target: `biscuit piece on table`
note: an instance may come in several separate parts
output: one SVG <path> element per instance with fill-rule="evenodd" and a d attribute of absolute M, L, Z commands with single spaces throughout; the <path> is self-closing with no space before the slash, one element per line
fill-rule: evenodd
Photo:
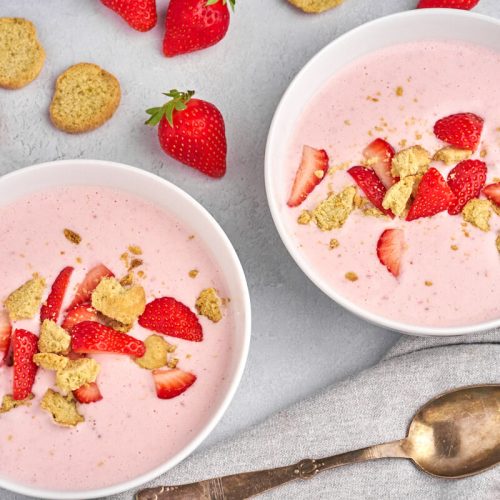
<path fill-rule="evenodd" d="M 288 0 L 291 4 L 297 7 L 307 13 L 320 13 L 335 7 L 339 6 L 344 0 Z"/>
<path fill-rule="evenodd" d="M 54 95 L 50 107 L 50 116 L 53 124 L 59 129 L 68 133 L 80 133 L 90 131 L 101 126 L 113 116 L 120 102 L 121 96 L 120 84 L 115 77 L 95 64 L 85 63 L 79 63 L 69 68 L 57 78 Z"/>
<path fill-rule="evenodd" d="M 0 18 L 0 87 L 11 89 L 17 89 L 23 87 L 33 81 L 39 74 L 44 64 L 45 58 L 45 52 L 37 38 L 35 26 L 30 21 L 20 18 L 5 18 Z"/>

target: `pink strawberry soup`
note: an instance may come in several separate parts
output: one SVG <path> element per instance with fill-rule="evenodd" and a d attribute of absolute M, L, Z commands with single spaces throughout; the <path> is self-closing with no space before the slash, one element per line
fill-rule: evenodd
<path fill-rule="evenodd" d="M 73 428 L 62 427 L 53 422 L 50 414 L 40 408 L 40 399 L 48 388 L 54 388 L 54 373 L 39 368 L 32 391 L 35 396 L 30 407 L 22 406 L 0 415 L 0 474 L 3 478 L 33 487 L 60 491 L 95 489 L 126 481 L 159 466 L 180 450 L 198 433 L 222 398 L 229 382 L 226 378 L 232 348 L 233 314 L 229 303 L 222 306 L 223 319 L 217 323 L 199 316 L 203 331 L 203 342 L 194 342 L 166 336 L 168 342 L 177 346 L 174 356 L 178 359 L 178 368 L 195 375 L 197 379 L 191 387 L 174 399 L 158 399 L 151 371 L 139 367 L 129 356 L 103 353 L 90 355 L 102 366 L 97 381 L 104 399 L 91 404 L 78 404 L 78 410 L 86 420 Z M 52 283 L 64 266 L 75 267 L 64 301 L 63 310 L 70 304 L 77 287 L 89 269 L 102 262 L 119 278 L 127 274 L 123 252 L 144 262 L 133 271 L 141 273 L 136 282 L 145 288 L 147 302 L 163 296 L 173 297 L 195 311 L 195 301 L 203 289 L 214 287 L 222 298 L 228 298 L 223 275 L 211 259 L 210 250 L 193 234 L 161 209 L 124 192 L 92 187 L 65 187 L 38 192 L 11 205 L 0 207 L 0 231 L 2 238 L 0 249 L 0 276 L 2 301 L 36 272 L 46 279 L 45 299 Z M 4 364 L 0 369 L 0 396 L 12 393 L 12 368 Z M 27 329 L 38 335 L 40 325 L 37 319 L 14 322 L 14 327 Z M 153 333 L 135 323 L 129 335 L 142 340 Z M 63 231 L 66 227 L 81 235 L 81 243 L 77 245 L 65 238 Z M 139 256 L 131 255 L 129 245 L 139 246 L 142 252 Z"/>
<path fill-rule="evenodd" d="M 483 47 L 450 41 L 422 41 L 383 49 L 359 59 L 336 74 L 306 105 L 290 141 L 289 149 L 282 171 L 286 175 L 276 193 L 287 231 L 291 234 L 299 251 L 338 293 L 370 312 L 411 325 L 438 327 L 468 326 L 500 317 L 500 243 L 497 239 L 500 228 L 498 208 L 493 202 L 490 208 L 489 230 L 482 230 L 463 219 L 462 214 L 451 216 L 445 211 L 408 222 L 404 218 L 414 199 L 410 198 L 403 216 L 394 218 L 368 216 L 361 208 L 354 209 L 342 227 L 322 231 L 313 219 L 309 222 L 311 212 L 331 193 L 340 193 L 346 186 L 357 185 L 347 169 L 364 163 L 364 148 L 377 138 L 384 138 L 397 151 L 418 145 L 426 149 L 431 156 L 448 144 L 435 136 L 433 128 L 438 119 L 460 113 L 473 113 L 484 120 L 480 144 L 470 158 L 486 162 L 486 185 L 500 181 L 500 94 L 497 87 L 500 74 L 500 54 Z M 317 171 L 319 183 L 300 206 L 291 208 L 287 204 L 305 145 L 327 152 L 330 170 L 324 177 Z M 382 262 L 377 255 L 377 245 L 382 233 L 389 228 L 402 229 L 405 242 L 400 252 L 400 275 L 394 276 Z M 431 161 L 428 167 L 437 169 L 446 182 L 448 173 L 459 161 L 446 165 L 441 161 Z M 389 248 L 384 257 L 394 259 Z M 367 194 L 358 188 L 358 194 L 363 197 Z M 302 225 L 297 220 L 305 212 Z"/>

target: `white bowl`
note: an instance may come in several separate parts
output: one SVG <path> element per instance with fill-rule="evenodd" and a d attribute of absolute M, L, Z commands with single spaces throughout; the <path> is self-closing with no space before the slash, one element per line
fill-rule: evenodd
<path fill-rule="evenodd" d="M 41 490 L 0 478 L 0 487 L 22 494 L 39 498 L 62 499 L 82 499 L 102 497 L 125 491 L 139 486 L 155 478 L 175 466 L 193 452 L 216 426 L 232 400 L 241 379 L 248 353 L 251 330 L 251 310 L 247 283 L 237 255 L 228 238 L 216 221 L 200 204 L 179 188 L 159 177 L 134 167 L 111 162 L 91 160 L 69 160 L 41 164 L 15 171 L 0 178 L 0 199 L 2 204 L 9 203 L 24 195 L 47 188 L 66 185 L 94 185 L 126 191 L 163 208 L 191 229 L 212 251 L 212 257 L 222 271 L 227 284 L 235 319 L 234 343 L 231 363 L 227 376 L 230 381 L 225 394 L 218 405 L 214 405 L 210 417 L 199 431 L 184 448 L 162 465 L 129 481 L 104 488 L 86 491 L 57 491 Z"/>
<path fill-rule="evenodd" d="M 423 9 L 405 12 L 381 18 L 363 25 L 345 34 L 329 44 L 311 59 L 293 80 L 279 103 L 270 128 L 266 149 L 265 170 L 266 189 L 269 206 L 277 229 L 288 251 L 302 270 L 325 294 L 350 311 L 370 322 L 386 328 L 408 334 L 421 336 L 434 335 L 440 336 L 461 335 L 482 331 L 500 326 L 500 319 L 465 327 L 426 327 L 400 322 L 369 312 L 340 294 L 328 283 L 324 275 L 316 269 L 312 267 L 305 256 L 301 254 L 281 219 L 278 201 L 274 195 L 276 191 L 276 183 L 283 178 L 284 159 L 289 143 L 291 134 L 305 106 L 336 72 L 366 54 L 397 44 L 428 39 L 441 40 L 456 40 L 478 44 L 500 51 L 500 21 L 486 16 L 459 10 L 447 9 Z"/>

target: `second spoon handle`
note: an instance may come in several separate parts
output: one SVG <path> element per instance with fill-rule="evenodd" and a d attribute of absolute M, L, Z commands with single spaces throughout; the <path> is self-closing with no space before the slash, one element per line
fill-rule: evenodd
<path fill-rule="evenodd" d="M 306 480 L 312 478 L 319 473 L 326 470 L 344 465 L 381 458 L 408 458 L 403 445 L 406 440 L 401 440 L 357 450 L 321 459 L 306 459 L 294 465 L 259 471 L 236 474 L 184 485 L 159 487 L 142 490 L 136 494 L 136 500 L 242 500 L 259 494 L 276 487 L 298 479 Z"/>

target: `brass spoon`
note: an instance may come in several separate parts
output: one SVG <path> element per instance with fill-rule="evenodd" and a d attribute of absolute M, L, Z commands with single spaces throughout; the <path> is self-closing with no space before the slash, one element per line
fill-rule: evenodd
<path fill-rule="evenodd" d="M 456 479 L 474 475 L 494 466 L 500 462 L 500 384 L 466 387 L 448 392 L 431 400 L 418 411 L 411 422 L 407 438 L 321 459 L 306 459 L 294 465 L 267 470 L 232 475 L 185 485 L 160 487 L 142 490 L 136 496 L 137 500 L 238 500 L 248 498 L 294 480 L 310 479 L 320 472 L 344 465 L 380 458 L 409 458 L 423 471 L 439 478 Z"/>

